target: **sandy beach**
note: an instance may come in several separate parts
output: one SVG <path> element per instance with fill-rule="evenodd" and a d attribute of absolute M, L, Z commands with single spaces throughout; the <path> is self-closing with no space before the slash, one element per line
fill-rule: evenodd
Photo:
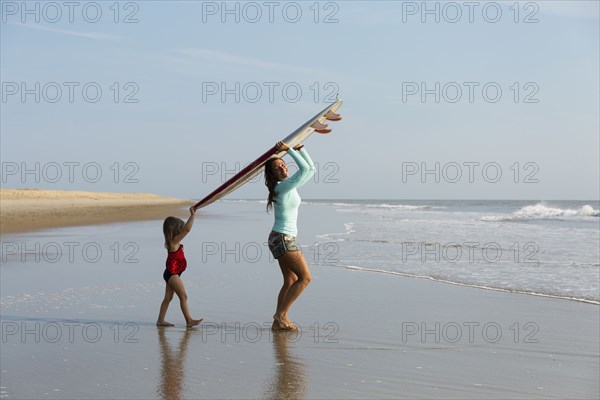
<path fill-rule="evenodd" d="M 23 232 L 39 229 L 66 226 L 107 223 L 158 218 L 167 214 L 185 205 L 192 204 L 192 200 L 185 200 L 142 193 L 110 193 L 75 191 L 40 190 L 36 189 L 0 189 L 0 233 Z"/>
<path fill-rule="evenodd" d="M 290 316 L 301 328 L 300 334 L 271 333 L 269 327 L 281 278 L 278 265 L 271 259 L 265 242 L 273 220 L 261 204 L 221 202 L 199 211 L 195 227 L 184 242 L 189 265 L 183 276 L 193 314 L 206 320 L 198 327 L 186 329 L 176 301 L 172 303 L 166 318 L 177 325 L 172 328 L 158 328 L 154 325 L 164 289 L 161 219 L 89 226 L 68 227 L 4 235 L 1 286 L 2 331 L 1 372 L 3 397 L 17 399 L 134 398 L 179 398 L 416 399 L 534 399 L 597 398 L 599 394 L 599 306 L 581 302 L 471 288 L 422 279 L 348 269 L 316 262 L 328 251 L 320 246 L 313 247 L 318 233 L 343 230 L 343 217 L 319 205 L 302 205 L 299 240 L 313 273 L 313 282 L 292 309 Z"/>

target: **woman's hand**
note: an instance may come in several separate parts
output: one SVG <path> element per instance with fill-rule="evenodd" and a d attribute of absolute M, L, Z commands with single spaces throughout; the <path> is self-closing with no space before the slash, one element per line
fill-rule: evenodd
<path fill-rule="evenodd" d="M 193 215 L 191 216 L 195 215 L 196 211 L 195 206 L 191 206 L 189 209 L 190 213 L 190 215 Z"/>
<path fill-rule="evenodd" d="M 275 146 L 278 151 L 288 151 L 289 149 L 289 148 L 286 144 L 281 141 L 278 141 Z"/>
<path fill-rule="evenodd" d="M 297 151 L 303 148 L 304 146 L 303 144 L 299 144 L 297 145 L 293 148 L 293 149 Z"/>

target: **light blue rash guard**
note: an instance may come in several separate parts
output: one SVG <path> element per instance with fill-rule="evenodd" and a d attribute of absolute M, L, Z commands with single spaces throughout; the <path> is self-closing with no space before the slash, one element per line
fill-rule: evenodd
<path fill-rule="evenodd" d="M 295 237 L 297 234 L 297 221 L 298 209 L 301 202 L 301 199 L 296 189 L 304 184 L 314 175 L 315 171 L 314 163 L 304 148 L 297 151 L 290 148 L 287 152 L 295 161 L 300 169 L 294 175 L 276 184 L 274 189 L 276 194 L 274 198 L 274 207 L 275 221 L 272 229 L 277 232 L 287 234 Z"/>

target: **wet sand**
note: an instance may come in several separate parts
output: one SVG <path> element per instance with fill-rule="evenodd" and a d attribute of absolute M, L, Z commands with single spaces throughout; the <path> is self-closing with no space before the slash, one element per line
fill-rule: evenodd
<path fill-rule="evenodd" d="M 193 315 L 206 319 L 200 327 L 186 329 L 175 299 L 166 318 L 177 326 L 157 329 L 154 325 L 165 286 L 161 276 L 164 265 L 160 220 L 66 228 L 3 236 L 2 294 L 1 393 L 8 398 L 273 398 L 319 398 L 530 399 L 599 398 L 599 306 L 591 304 L 458 286 L 432 281 L 342 268 L 320 262 L 336 256 L 323 246 L 312 247 L 318 233 L 343 231 L 343 217 L 319 205 L 302 205 L 299 242 L 312 269 L 313 281 L 292 309 L 290 316 L 301 328 L 301 333 L 272 333 L 269 328 L 281 277 L 278 266 L 270 257 L 265 243 L 273 219 L 261 204 L 219 203 L 199 212 L 194 228 L 184 243 L 189 266 L 183 275 Z M 103 252 L 103 258 L 91 260 L 76 250 L 70 260 L 64 252 L 57 262 L 57 250 L 44 254 L 44 245 L 50 243 L 79 243 L 78 250 L 94 242 Z M 38 242 L 39 258 L 18 249 L 33 249 Z M 114 245 L 124 250 L 115 258 Z M 136 253 L 125 249 L 126 244 L 133 245 Z"/>
<path fill-rule="evenodd" d="M 63 191 L 28 189 L 0 189 L 0 234 L 22 232 L 55 227 L 109 223 L 159 218 L 170 213 L 186 204 L 193 205 L 192 201 L 141 193 L 109 193 L 74 191 Z"/>

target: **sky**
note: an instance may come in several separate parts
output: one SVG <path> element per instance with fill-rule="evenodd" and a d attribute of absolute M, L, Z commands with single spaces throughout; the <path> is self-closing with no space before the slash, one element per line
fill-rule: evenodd
<path fill-rule="evenodd" d="M 428 1 L 232 2 L 122 1 L 27 2 L 2 0 L 0 35 L 2 97 L 0 105 L 0 151 L 3 187 L 151 193 L 174 197 L 200 199 L 340 96 L 343 121 L 330 123 L 331 134 L 311 136 L 304 144 L 316 164 L 316 176 L 299 191 L 304 199 L 599 199 L 600 186 L 600 84 L 599 3 L 595 1 L 495 1 L 452 2 Z M 262 180 L 257 178 L 232 194 L 230 198 L 266 198 L 267 192 Z"/>

